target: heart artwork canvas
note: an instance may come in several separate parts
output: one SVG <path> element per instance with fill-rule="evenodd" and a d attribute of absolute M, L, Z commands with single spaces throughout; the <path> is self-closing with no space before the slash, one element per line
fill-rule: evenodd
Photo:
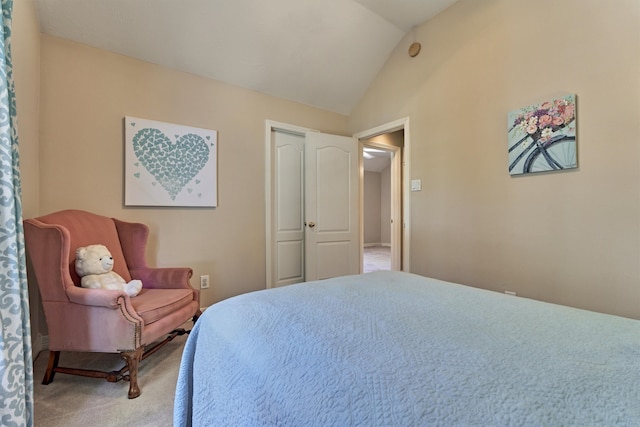
<path fill-rule="evenodd" d="M 168 206 L 217 207 L 217 131 L 125 116 L 125 206 Z"/>

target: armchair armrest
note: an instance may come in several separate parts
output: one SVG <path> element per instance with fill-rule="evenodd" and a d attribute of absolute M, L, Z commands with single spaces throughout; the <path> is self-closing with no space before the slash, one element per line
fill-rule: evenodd
<path fill-rule="evenodd" d="M 125 298 L 125 305 L 130 298 L 124 291 L 118 290 L 90 289 L 73 286 L 66 289 L 70 302 L 77 304 L 91 306 L 104 307 L 116 309 L 119 305 L 118 298 Z"/>
<path fill-rule="evenodd" d="M 144 320 L 136 311 L 132 304 L 131 298 L 124 292 L 115 290 L 89 289 L 74 286 L 67 289 L 68 302 L 62 303 L 45 303 L 45 312 L 50 335 L 50 349 L 76 351 L 119 352 L 140 347 L 144 325 Z"/>
<path fill-rule="evenodd" d="M 129 273 L 132 279 L 142 280 L 143 288 L 152 289 L 188 289 L 192 290 L 194 297 L 194 301 L 199 301 L 200 291 L 195 289 L 190 285 L 189 280 L 192 276 L 193 272 L 191 268 L 185 267 L 163 268 L 148 267 L 145 257 L 145 253 L 149 230 L 146 225 L 138 223 L 130 223 L 113 218 L 119 237 Z"/>
<path fill-rule="evenodd" d="M 118 290 L 90 289 L 74 286 L 67 289 L 67 293 L 70 302 L 86 308 L 91 307 L 99 307 L 116 310 L 120 313 L 115 318 L 121 318 L 127 322 L 142 325 L 144 320 L 138 315 L 131 302 L 131 298 L 123 291 Z"/>
<path fill-rule="evenodd" d="M 150 268 L 147 267 L 143 268 L 131 269 L 130 273 L 133 279 L 138 279 L 142 281 L 144 288 L 153 289 L 191 288 L 189 281 L 193 273 L 191 268 L 184 268 L 180 267 L 174 268 Z"/>

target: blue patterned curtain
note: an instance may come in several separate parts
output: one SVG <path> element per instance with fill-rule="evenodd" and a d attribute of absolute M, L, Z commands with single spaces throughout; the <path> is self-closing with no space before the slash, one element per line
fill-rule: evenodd
<path fill-rule="evenodd" d="M 1 0 L 2 20 L 0 39 L 0 320 L 2 324 L 2 333 L 0 340 L 0 426 L 33 426 L 33 373 L 27 280 L 22 216 L 16 109 L 11 56 L 11 31 L 13 0 Z"/>

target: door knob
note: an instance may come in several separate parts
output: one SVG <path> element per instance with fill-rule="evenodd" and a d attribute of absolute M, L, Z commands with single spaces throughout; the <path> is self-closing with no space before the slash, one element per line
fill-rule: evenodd
<path fill-rule="evenodd" d="M 316 224 L 313 222 L 309 222 L 308 225 L 310 228 L 314 228 Z"/>

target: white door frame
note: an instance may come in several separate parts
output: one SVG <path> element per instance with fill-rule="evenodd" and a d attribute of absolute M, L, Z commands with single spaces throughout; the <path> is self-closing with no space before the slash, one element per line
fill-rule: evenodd
<path fill-rule="evenodd" d="M 410 272 L 410 181 L 410 143 L 409 118 L 406 117 L 401 119 L 359 132 L 353 135 L 357 140 L 369 139 L 376 136 L 400 130 L 404 130 L 404 145 L 402 151 L 402 225 L 400 232 L 402 236 L 402 262 L 401 271 Z M 360 149 L 361 180 L 360 217 L 361 230 L 360 233 L 360 248 L 364 243 L 363 219 L 364 211 L 364 203 L 362 195 L 363 169 L 362 149 Z M 399 205 L 397 201 L 399 197 L 397 186 L 392 186 L 392 194 L 391 199 L 395 202 L 392 209 L 397 209 Z M 394 187 L 397 194 L 393 194 Z M 395 167 L 400 167 L 397 163 Z M 396 239 L 400 236 L 396 235 Z"/>
<path fill-rule="evenodd" d="M 382 150 L 391 155 L 390 172 L 390 208 L 391 225 L 389 223 L 391 251 L 390 268 L 395 271 L 402 270 L 401 259 L 402 252 L 400 244 L 402 241 L 402 221 L 400 201 L 402 177 L 400 175 L 402 170 L 401 159 L 402 161 L 401 147 L 386 144 L 382 142 L 359 140 L 360 157 L 363 158 L 364 147 L 370 147 Z M 361 229 L 360 247 L 364 247 L 364 158 L 361 163 L 360 192 L 360 212 L 362 212 L 362 217 L 360 221 Z M 361 265 L 363 265 L 363 259 L 361 259 Z"/>

